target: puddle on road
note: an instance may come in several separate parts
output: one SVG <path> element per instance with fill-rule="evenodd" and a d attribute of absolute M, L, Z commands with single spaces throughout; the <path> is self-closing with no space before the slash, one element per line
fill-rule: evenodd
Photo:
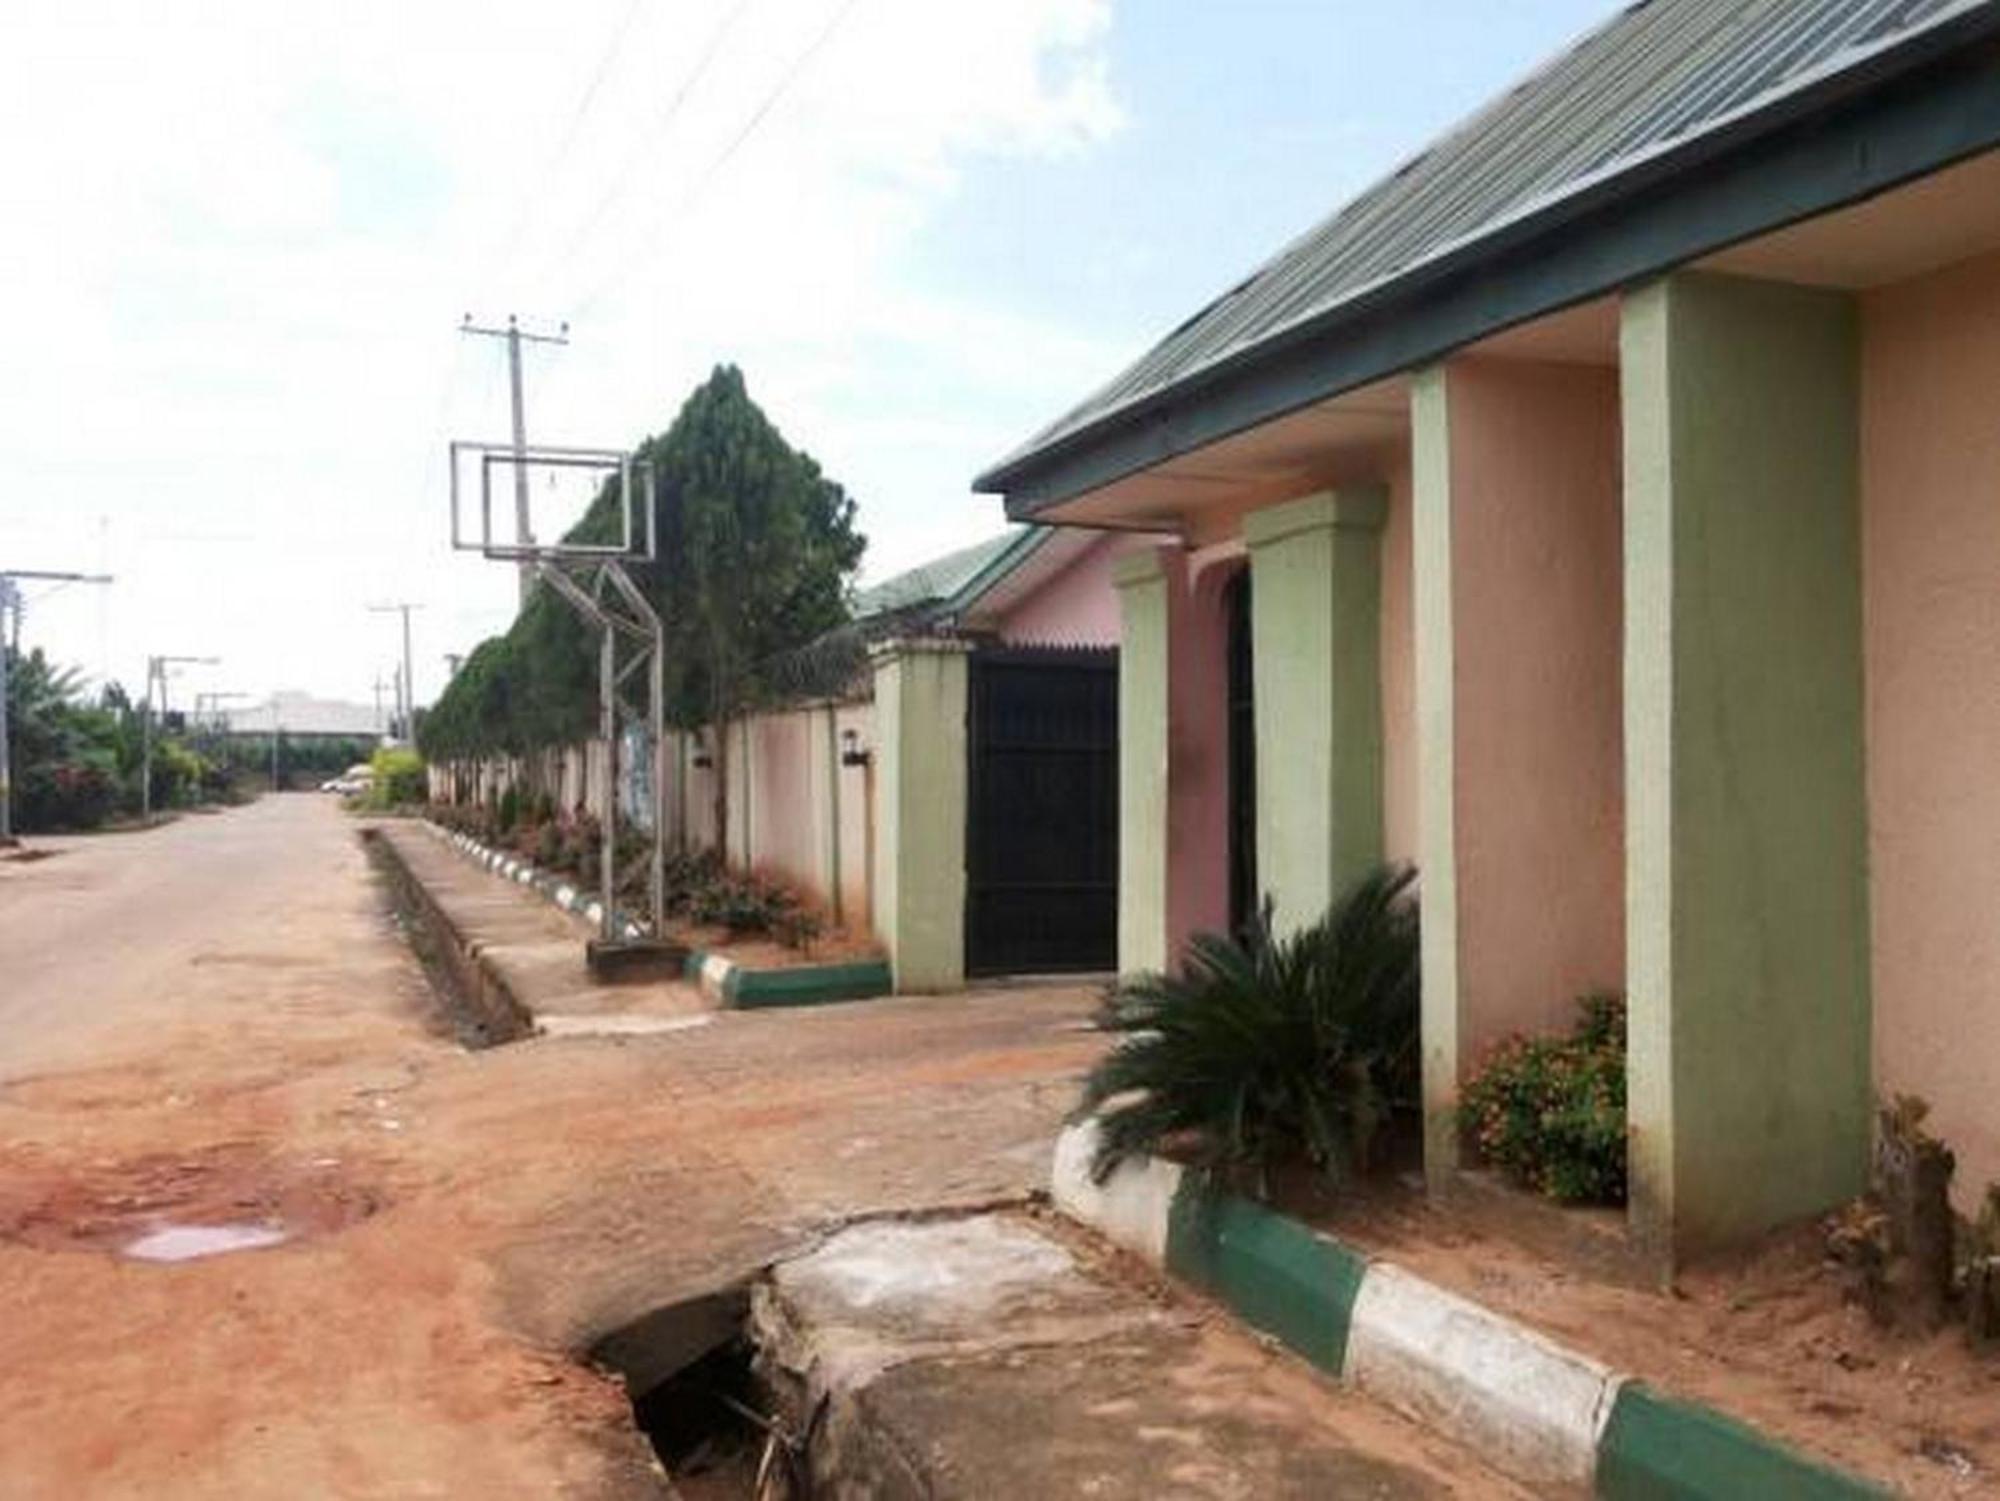
<path fill-rule="evenodd" d="M 373 1216 L 385 1202 L 377 1189 L 353 1181 L 339 1158 L 321 1157 L 305 1161 L 268 1154 L 254 1142 L 235 1142 L 69 1168 L 13 1161 L 0 1149 L 0 1243 L 53 1251 L 94 1251 L 147 1262 L 172 1262 L 323 1237 Z"/>
<path fill-rule="evenodd" d="M 263 1223 L 242 1223 L 214 1225 L 164 1225 L 123 1245 L 119 1253 L 126 1258 L 161 1263 L 174 1263 L 282 1244 L 292 1238 L 286 1229 Z"/>

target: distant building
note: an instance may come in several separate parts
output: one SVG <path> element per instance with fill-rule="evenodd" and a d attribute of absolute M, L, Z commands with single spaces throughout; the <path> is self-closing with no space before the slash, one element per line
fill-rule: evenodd
<path fill-rule="evenodd" d="M 385 721 L 373 706 L 315 697 L 302 692 L 280 691 L 262 704 L 225 710 L 220 716 L 229 735 L 269 735 L 275 728 L 291 738 L 379 738 L 385 733 Z"/>

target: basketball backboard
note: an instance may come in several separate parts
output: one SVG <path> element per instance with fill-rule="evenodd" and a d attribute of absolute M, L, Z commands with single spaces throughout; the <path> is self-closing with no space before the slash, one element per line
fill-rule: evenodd
<path fill-rule="evenodd" d="M 653 469 L 624 450 L 567 447 L 529 446 L 518 451 L 509 443 L 455 441 L 449 444 L 450 467 L 451 543 L 455 550 L 476 552 L 493 559 L 522 562 L 605 559 L 648 561 L 655 557 Z M 562 540 L 609 488 L 617 525 L 599 540 Z"/>

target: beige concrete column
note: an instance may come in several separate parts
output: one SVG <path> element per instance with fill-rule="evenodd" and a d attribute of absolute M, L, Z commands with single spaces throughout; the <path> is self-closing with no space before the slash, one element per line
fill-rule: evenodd
<path fill-rule="evenodd" d="M 1185 564 L 1177 548 L 1159 548 L 1127 554 L 1114 563 L 1113 579 L 1120 598 L 1121 628 L 1118 695 L 1120 813 L 1117 963 L 1121 975 L 1163 970 L 1168 968 L 1170 635 L 1172 603 Z"/>
<path fill-rule="evenodd" d="M 1380 553 L 1388 496 L 1380 484 L 1324 492 L 1245 516 L 1244 535 L 1250 556 L 1255 687 L 1258 873 L 1281 930 L 1309 924 L 1383 859 Z"/>
<path fill-rule="evenodd" d="M 1651 1248 L 1667 1255 L 1743 1238 L 1844 1201 L 1863 1186 L 1869 1138 L 1871 1093 L 1857 433 L 1858 343 L 1853 301 L 1846 294 L 1708 275 L 1682 273 L 1627 297 L 1621 335 L 1625 462 L 1625 714 L 1630 1032 L 1629 1082 L 1634 1226 Z"/>
<path fill-rule="evenodd" d="M 967 643 L 929 639 L 885 642 L 873 652 L 875 751 L 874 926 L 888 953 L 898 992 L 931 992 L 961 989 L 964 983 L 965 831 L 967 787 Z"/>

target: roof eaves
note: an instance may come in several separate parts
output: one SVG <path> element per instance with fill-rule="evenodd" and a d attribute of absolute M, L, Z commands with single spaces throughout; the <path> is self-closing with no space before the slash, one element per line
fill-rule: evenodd
<path fill-rule="evenodd" d="M 973 607 L 982 596 L 1007 578 L 1040 550 L 1053 534 L 1049 527 L 1027 526 L 1011 539 L 1008 545 L 970 578 L 944 602 L 944 611 L 955 618 Z"/>
<path fill-rule="evenodd" d="M 1063 456 L 1093 447 L 1108 433 L 1140 423 L 1151 413 L 1212 387 L 1302 341 L 1330 338 L 1348 321 L 1538 235 L 1692 173 L 1721 153 L 1868 91 L 1969 43 L 2000 33 L 2000 7 L 1991 0 L 1961 0 L 1918 28 L 1842 53 L 1685 135 L 1640 150 L 1563 185 L 1394 271 L 1241 346 L 1226 349 L 1209 361 L 1065 431 L 1063 418 L 1044 431 L 1055 437 L 1032 440 L 973 479 L 975 492 L 1010 495 L 1034 472 Z M 1178 326 L 1183 328 L 1241 291 L 1261 270 Z M 1345 390 L 1394 373 L 1382 368 L 1344 383 Z M 1036 506 L 1059 503 L 1060 497 L 1046 497 Z M 1316 393 L 1315 400 L 1339 393 L 1330 390 Z M 1154 463 L 1174 455 L 1162 451 Z"/>

